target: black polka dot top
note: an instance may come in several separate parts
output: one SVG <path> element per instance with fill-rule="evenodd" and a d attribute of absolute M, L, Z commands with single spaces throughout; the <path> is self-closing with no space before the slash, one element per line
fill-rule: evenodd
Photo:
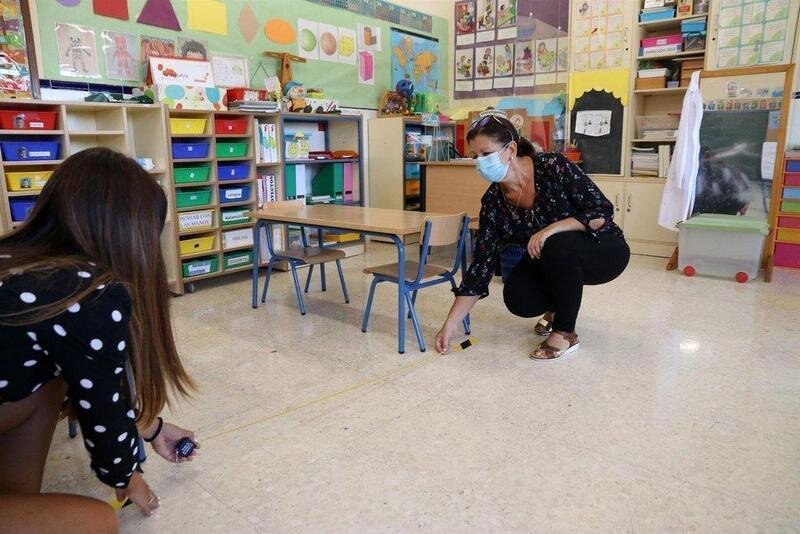
<path fill-rule="evenodd" d="M 129 405 L 123 380 L 129 332 L 130 296 L 121 284 L 111 284 L 107 287 L 100 285 L 81 302 L 66 302 L 64 311 L 55 317 L 36 324 L 21 326 L 0 325 L 0 404 L 11 403 L 24 399 L 57 377 L 63 377 L 68 387 L 68 396 L 75 408 L 86 447 L 91 457 L 91 467 L 102 482 L 115 488 L 127 487 L 130 478 L 137 466 L 138 438 L 134 412 Z M 61 270 L 45 277 L 40 275 L 17 274 L 0 281 L 0 309 L 6 314 L 61 300 L 74 292 L 76 287 L 86 288 L 93 278 L 91 267 L 87 266 L 86 270 Z"/>

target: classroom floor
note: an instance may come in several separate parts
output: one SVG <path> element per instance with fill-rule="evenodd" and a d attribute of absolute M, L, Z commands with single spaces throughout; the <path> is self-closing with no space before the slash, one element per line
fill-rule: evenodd
<path fill-rule="evenodd" d="M 309 315 L 300 317 L 285 272 L 274 278 L 267 307 L 250 309 L 248 276 L 200 285 L 198 291 L 173 300 L 176 334 L 186 365 L 201 387 L 194 400 L 176 407 L 174 421 L 197 430 L 203 454 L 195 463 L 177 466 L 152 456 L 145 465 L 147 478 L 163 506 L 149 519 L 130 506 L 121 513 L 122 532 L 206 532 L 525 531 L 702 532 L 797 531 L 800 521 L 800 273 L 778 272 L 772 284 L 684 277 L 663 271 L 664 260 L 636 256 L 622 277 L 609 285 L 586 289 L 580 322 L 581 350 L 561 360 L 535 363 L 526 356 L 535 341 L 533 322 L 508 315 L 502 305 L 499 281 L 473 315 L 475 347 L 447 356 L 418 352 L 408 328 L 409 351 L 401 357 L 396 351 L 394 288 L 380 287 L 369 334 L 360 333 L 360 320 L 369 280 L 360 269 L 392 258 L 393 248 L 377 244 L 367 255 L 345 261 L 352 303 L 344 305 L 335 276 L 325 294 L 316 288 L 307 297 Z M 46 490 L 110 497 L 110 492 L 92 477 L 80 440 L 68 441 L 63 422 L 56 431 L 46 474 Z M 452 299 L 441 286 L 420 294 L 419 309 L 430 344 Z"/>

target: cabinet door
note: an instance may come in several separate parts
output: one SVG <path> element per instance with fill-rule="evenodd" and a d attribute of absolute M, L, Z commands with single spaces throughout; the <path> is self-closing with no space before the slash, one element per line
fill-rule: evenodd
<path fill-rule="evenodd" d="M 600 188 L 601 192 L 614 204 L 614 222 L 623 229 L 624 227 L 624 210 L 625 200 L 624 183 L 620 181 L 604 180 L 595 180 L 596 185 Z"/>
<path fill-rule="evenodd" d="M 675 243 L 677 239 L 677 233 L 665 229 L 658 225 L 658 218 L 664 185 L 663 183 L 643 183 L 627 182 L 625 186 L 624 204 L 625 218 L 625 233 L 626 239 L 666 243 Z"/>

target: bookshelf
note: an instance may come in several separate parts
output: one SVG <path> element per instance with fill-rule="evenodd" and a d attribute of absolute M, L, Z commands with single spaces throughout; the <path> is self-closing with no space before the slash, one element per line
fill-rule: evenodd
<path fill-rule="evenodd" d="M 110 147 L 132 157 L 145 157 L 153 160 L 154 168 L 148 171 L 167 192 L 169 207 L 161 242 L 170 290 L 175 293 L 181 293 L 180 266 L 174 241 L 175 225 L 174 199 L 171 194 L 172 178 L 168 163 L 166 114 L 161 105 L 122 104 L 39 101 L 0 100 L 0 112 L 18 112 L 15 116 L 42 112 L 55 114 L 55 121 L 52 128 L 38 128 L 34 130 L 5 128 L 0 131 L 0 142 L 35 140 L 58 143 L 57 157 L 51 159 L 12 161 L 8 158 L 0 158 L 0 234 L 8 233 L 24 223 L 24 217 L 15 217 L 11 207 L 31 206 L 41 192 L 42 179 L 67 157 L 84 149 L 99 146 Z M 27 179 L 30 186 L 18 191 L 9 190 L 16 176 L 21 180 Z"/>

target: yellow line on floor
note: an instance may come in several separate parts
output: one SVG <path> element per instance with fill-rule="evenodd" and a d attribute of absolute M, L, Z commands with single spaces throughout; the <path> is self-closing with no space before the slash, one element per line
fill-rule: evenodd
<path fill-rule="evenodd" d="M 243 429 L 272 420 L 277 418 L 329 400 L 352 392 L 359 389 L 385 381 L 389 379 L 409 372 L 428 364 L 444 355 L 437 353 L 431 355 L 423 358 L 416 362 L 364 381 L 335 392 L 295 406 L 290 406 L 278 412 L 260 419 L 229 429 L 207 436 L 203 436 L 203 443 Z"/>

